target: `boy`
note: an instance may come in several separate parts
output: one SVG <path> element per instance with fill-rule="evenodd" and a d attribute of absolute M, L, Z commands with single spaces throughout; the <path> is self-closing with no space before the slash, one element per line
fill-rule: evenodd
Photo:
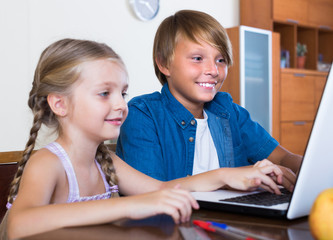
<path fill-rule="evenodd" d="M 153 54 L 155 72 L 163 87 L 161 93 L 157 92 L 133 98 L 128 104 L 129 108 L 129 115 L 122 127 L 117 146 L 117 154 L 129 164 L 140 171 L 157 179 L 165 181 L 196 174 L 220 168 L 249 166 L 254 164 L 258 161 L 266 158 L 275 164 L 279 165 L 284 174 L 283 185 L 292 191 L 296 176 L 302 157 L 291 153 L 278 144 L 258 123 L 252 121 L 247 110 L 232 102 L 231 95 L 219 91 L 228 73 L 228 67 L 232 65 L 231 45 L 225 30 L 214 18 L 207 14 L 197 11 L 183 10 L 165 19 L 158 28 L 155 36 Z M 272 164 L 266 160 L 265 164 Z"/>

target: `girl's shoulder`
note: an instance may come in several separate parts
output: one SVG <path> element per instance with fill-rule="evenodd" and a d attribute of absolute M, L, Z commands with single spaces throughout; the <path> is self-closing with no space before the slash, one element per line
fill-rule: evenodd
<path fill-rule="evenodd" d="M 28 206 L 39 206 L 48 204 L 53 201 L 54 192 L 57 187 L 66 177 L 66 176 L 60 162 L 55 155 L 48 150 L 43 148 L 33 153 L 28 160 L 24 168 L 20 184 L 19 193 L 12 207 L 14 210 L 15 206 L 17 209 L 24 208 Z"/>
<path fill-rule="evenodd" d="M 30 157 L 25 167 L 25 171 L 31 171 L 37 174 L 39 176 L 42 171 L 43 173 L 48 172 L 52 175 L 58 173 L 65 171 L 61 162 L 56 155 L 47 149 L 46 148 L 42 148 L 33 153 Z"/>

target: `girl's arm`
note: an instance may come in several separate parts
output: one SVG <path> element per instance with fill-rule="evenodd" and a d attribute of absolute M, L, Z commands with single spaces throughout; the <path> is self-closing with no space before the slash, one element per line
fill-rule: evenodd
<path fill-rule="evenodd" d="M 62 181 L 67 178 L 60 162 L 57 158 L 44 150 L 40 150 L 34 154 L 28 162 L 23 174 L 18 195 L 12 207 L 9 211 L 8 222 L 8 237 L 14 239 L 64 227 L 87 225 L 105 223 L 124 218 L 138 219 L 160 214 L 167 214 L 173 217 L 176 223 L 188 221 L 191 214 L 191 207 L 198 208 L 198 205 L 190 193 L 177 187 L 135 196 L 74 203 L 66 203 L 68 192 L 64 194 L 58 194 L 57 191 L 66 190 L 66 185 Z M 130 183 L 134 186 L 140 187 L 142 183 L 136 182 Z M 65 195 L 62 199 L 61 195 Z"/>

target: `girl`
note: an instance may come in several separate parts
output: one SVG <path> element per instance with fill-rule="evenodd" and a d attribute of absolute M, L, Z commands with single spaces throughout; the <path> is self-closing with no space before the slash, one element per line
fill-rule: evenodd
<path fill-rule="evenodd" d="M 33 84 L 28 103 L 34 114 L 34 119 L 28 142 L 10 191 L 7 215 L 2 223 L 8 234 L 8 238 L 14 239 L 64 227 L 105 223 L 123 218 L 139 219 L 163 213 L 171 216 L 176 223 L 188 221 L 192 210 L 200 208 L 188 191 L 209 191 L 225 186 L 246 190 L 250 190 L 260 186 L 272 192 L 280 193 L 274 180 L 281 184 L 282 174 L 278 167 L 269 163 L 254 167 L 224 173 L 218 172 L 209 175 L 203 174 L 167 182 L 161 182 L 142 174 L 125 163 L 106 147 L 103 141 L 118 138 L 120 127 L 126 118 L 128 110 L 124 97 L 127 90 L 127 74 L 123 63 L 118 55 L 106 45 L 90 41 L 70 39 L 63 39 L 49 46 L 42 54 L 36 69 Z M 56 141 L 39 150 L 32 155 L 38 132 L 42 124 L 56 128 L 58 135 Z M 118 185 L 121 193 L 127 197 L 117 198 Z"/>

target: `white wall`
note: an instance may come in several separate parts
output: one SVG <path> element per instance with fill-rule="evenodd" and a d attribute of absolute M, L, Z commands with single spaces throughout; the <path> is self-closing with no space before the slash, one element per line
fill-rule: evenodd
<path fill-rule="evenodd" d="M 67 37 L 87 39 L 104 42 L 111 46 L 123 59 L 127 67 L 130 79 L 129 98 L 142 94 L 160 90 L 161 86 L 154 74 L 152 58 L 152 49 L 154 34 L 160 22 L 165 18 L 181 9 L 191 9 L 203 11 L 213 16 L 226 28 L 239 25 L 239 0 L 160 0 L 160 10 L 156 18 L 149 22 L 143 22 L 134 17 L 129 7 L 129 0 L 0 0 L 0 107 L 1 111 L 0 130 L 0 151 L 8 151 L 23 150 L 29 135 L 32 119 L 32 115 L 27 105 L 28 96 L 31 86 L 34 70 L 40 54 L 45 47 L 56 40 Z M 37 144 L 41 146 L 51 140 L 44 137 L 50 134 L 45 129 Z"/>

